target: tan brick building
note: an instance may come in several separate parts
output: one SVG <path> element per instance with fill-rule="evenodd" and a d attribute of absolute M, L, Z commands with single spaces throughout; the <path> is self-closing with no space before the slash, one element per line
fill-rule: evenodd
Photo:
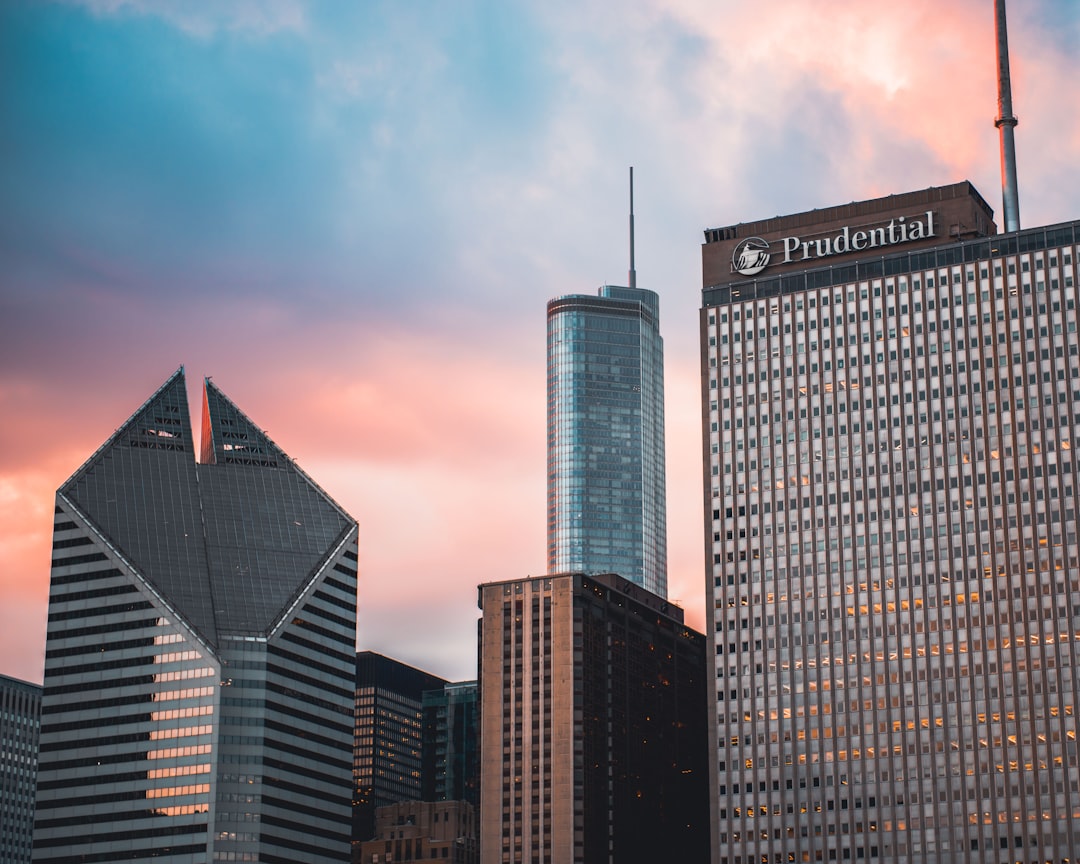
<path fill-rule="evenodd" d="M 444 801 L 434 802 L 406 801 L 377 808 L 375 814 L 375 839 L 353 844 L 352 864 L 390 864 L 413 861 L 445 861 L 454 864 L 477 864 L 479 859 L 476 832 L 475 810 L 469 803 L 462 801 Z"/>

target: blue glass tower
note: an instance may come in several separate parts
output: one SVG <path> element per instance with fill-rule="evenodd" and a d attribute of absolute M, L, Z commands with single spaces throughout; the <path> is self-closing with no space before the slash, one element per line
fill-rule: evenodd
<path fill-rule="evenodd" d="M 659 301 L 655 291 L 604 285 L 596 296 L 572 295 L 555 298 L 547 305 L 548 395 L 548 572 L 616 573 L 666 598 L 666 517 L 664 423 L 663 344 L 659 329 Z"/>

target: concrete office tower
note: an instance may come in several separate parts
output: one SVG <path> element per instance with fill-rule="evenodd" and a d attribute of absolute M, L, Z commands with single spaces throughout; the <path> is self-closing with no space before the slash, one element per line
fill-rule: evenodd
<path fill-rule="evenodd" d="M 666 598 L 667 584 L 663 345 L 659 330 L 659 300 L 653 291 L 604 285 L 597 296 L 571 295 L 553 299 L 547 305 L 548 403 L 548 572 L 616 573 Z"/>
<path fill-rule="evenodd" d="M 684 625 L 682 609 L 618 576 L 568 574 L 480 585 L 481 859 L 484 864 L 631 864 L 662 861 L 697 862 L 707 860 L 709 839 L 705 637 Z"/>
<path fill-rule="evenodd" d="M 423 695 L 422 799 L 426 801 L 463 800 L 478 808 L 479 804 L 478 755 L 477 739 L 478 733 L 478 687 L 476 681 L 447 683 L 443 689 L 426 691 Z"/>
<path fill-rule="evenodd" d="M 341 862 L 349 854 L 357 525 L 209 380 L 205 381 L 200 463 L 196 460 L 183 370 L 178 371 L 57 491 L 33 857 L 38 864 L 152 859 L 157 862 Z"/>
<path fill-rule="evenodd" d="M 425 691 L 442 689 L 447 682 L 443 679 L 396 660 L 371 651 L 356 653 L 355 670 L 354 807 L 353 838 L 356 842 L 374 837 L 376 808 L 403 801 L 420 800 L 422 793 L 423 704 Z"/>
<path fill-rule="evenodd" d="M 1080 495 L 1080 348 L 1077 285 L 1080 221 L 996 236 L 989 208 L 969 183 L 958 184 L 705 232 L 700 328 L 704 439 L 704 498 L 713 689 L 716 862 L 852 861 L 957 864 L 1075 860 L 1080 846 L 1080 771 L 1076 747 L 1080 620 L 1080 547 L 1076 530 Z"/>
<path fill-rule="evenodd" d="M 31 857 L 42 687 L 0 674 L 0 861 L 16 864 L 29 864 Z"/>

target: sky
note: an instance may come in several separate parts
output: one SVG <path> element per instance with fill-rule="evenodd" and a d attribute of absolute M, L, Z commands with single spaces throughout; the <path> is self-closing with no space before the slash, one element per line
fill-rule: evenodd
<path fill-rule="evenodd" d="M 542 574 L 546 564 L 545 304 L 553 297 L 627 282 L 628 168 L 634 165 L 637 285 L 658 291 L 666 354 L 669 593 L 697 629 L 706 626 L 698 327 L 703 229 L 970 179 L 1001 218 L 993 0 L 873 2 L 862 0 L 632 0 L 614 7 L 606 0 L 427 0 L 352 2 L 145 0 L 3 0 L 0 20 L 0 674 L 42 681 L 54 492 L 181 364 L 196 411 L 207 375 L 359 522 L 360 535 L 359 649 L 379 651 L 452 680 L 475 678 L 477 584 Z M 1080 219 L 1080 2 L 1025 0 L 1008 8 L 1022 227 Z"/>

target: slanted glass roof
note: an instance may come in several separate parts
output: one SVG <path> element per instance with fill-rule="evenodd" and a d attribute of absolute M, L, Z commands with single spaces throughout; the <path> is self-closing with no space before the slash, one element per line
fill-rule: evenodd
<path fill-rule="evenodd" d="M 266 635 L 354 524 L 352 519 L 209 380 L 204 383 L 203 464 L 195 463 L 184 376 L 181 368 L 158 390 L 60 490 L 212 646 L 225 634 Z"/>

